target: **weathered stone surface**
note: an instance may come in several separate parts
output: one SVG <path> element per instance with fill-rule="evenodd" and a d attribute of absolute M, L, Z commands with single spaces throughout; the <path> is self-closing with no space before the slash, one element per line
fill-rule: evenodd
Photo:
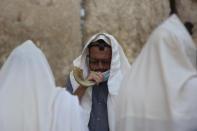
<path fill-rule="evenodd" d="M 83 35 L 84 33 L 84 43 L 94 34 L 98 32 L 107 32 L 115 36 L 122 46 L 131 63 L 134 61 L 153 29 L 169 16 L 170 9 L 168 0 L 84 0 L 86 12 L 84 30 Z"/>
<path fill-rule="evenodd" d="M 197 0 L 176 0 L 176 3 L 179 17 L 180 17 L 183 22 L 189 21 L 193 23 L 194 27 L 193 32 L 193 38 L 197 40 Z"/>
<path fill-rule="evenodd" d="M 80 4 L 79 0 L 19 0 L 0 0 L 0 62 L 0 67 L 4 63 L 10 53 L 15 47 L 28 39 L 32 40 L 36 43 L 38 47 L 42 49 L 46 56 L 51 66 L 56 79 L 57 85 L 65 85 L 66 76 L 71 69 L 73 59 L 79 55 L 81 50 L 80 19 Z"/>

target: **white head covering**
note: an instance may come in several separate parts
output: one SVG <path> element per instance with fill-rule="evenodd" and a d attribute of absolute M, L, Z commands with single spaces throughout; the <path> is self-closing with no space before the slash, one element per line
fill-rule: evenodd
<path fill-rule="evenodd" d="M 114 118 L 111 117 L 114 116 L 109 114 L 109 113 L 113 114 L 113 109 L 109 109 L 112 108 L 113 108 L 113 104 L 111 103 L 112 99 L 112 95 L 113 96 L 117 95 L 119 90 L 121 86 L 120 84 L 124 75 L 131 68 L 129 63 L 121 47 L 113 36 L 106 33 L 102 33 L 102 34 L 99 33 L 90 38 L 90 39 L 85 46 L 82 52 L 82 55 L 75 59 L 73 63 L 73 65 L 83 69 L 83 72 L 84 78 L 87 78 L 89 71 L 87 60 L 86 58 L 89 52 L 87 46 L 92 42 L 100 39 L 104 40 L 107 44 L 111 45 L 112 49 L 112 57 L 110 71 L 110 75 L 108 81 L 108 88 L 109 92 L 108 101 L 108 115 L 110 126 L 110 130 L 113 131 L 112 127 L 115 126 L 111 123 Z M 86 92 L 82 99 L 81 103 L 83 108 L 87 111 L 86 124 L 88 124 L 90 112 L 91 110 L 91 98 L 92 88 L 88 88 L 86 91 Z M 79 86 L 79 85 L 75 80 L 73 76 L 73 74 L 71 71 L 70 76 L 71 82 L 74 92 Z M 110 103 L 109 101 L 110 98 Z"/>
<path fill-rule="evenodd" d="M 111 45 L 112 49 L 112 58 L 110 72 L 110 76 L 108 80 L 108 85 L 109 93 L 112 95 L 117 95 L 120 87 L 120 83 L 122 79 L 123 74 L 130 69 L 130 65 L 121 47 L 117 41 L 114 37 L 106 33 L 102 33 L 101 35 L 100 33 L 95 35 L 87 42 L 82 52 L 82 55 L 78 57 L 78 58 L 74 60 L 73 65 L 83 69 L 84 76 L 85 78 L 88 76 L 89 70 L 88 68 L 89 66 L 87 62 L 86 58 L 89 53 L 88 46 L 91 42 L 96 41 L 100 39 L 104 40 L 107 44 Z M 73 87 L 75 91 L 77 89 L 74 87 L 78 87 L 78 85 Z"/>
<path fill-rule="evenodd" d="M 133 63 L 132 69 L 126 76 L 122 84 L 124 88 L 120 90 L 120 94 L 117 98 L 118 107 L 116 111 L 117 115 L 116 127 L 117 131 L 188 131 L 192 131 L 197 130 L 197 103 L 196 105 L 197 97 L 197 81 L 196 58 L 196 47 L 190 36 L 184 26 L 176 15 L 173 15 L 169 18 L 154 31 L 134 64 Z"/>
<path fill-rule="evenodd" d="M 81 110 L 79 106 L 78 101 L 76 97 L 72 96 L 68 93 L 62 88 L 55 88 L 55 83 L 53 75 L 46 59 L 44 55 L 32 42 L 33 41 L 28 40 L 23 44 L 17 47 L 11 54 L 3 66 L 0 73 L 0 101 L 1 105 L 0 110 L 0 130 L 3 131 L 72 131 L 79 131 L 84 129 L 82 123 L 80 114 Z"/>

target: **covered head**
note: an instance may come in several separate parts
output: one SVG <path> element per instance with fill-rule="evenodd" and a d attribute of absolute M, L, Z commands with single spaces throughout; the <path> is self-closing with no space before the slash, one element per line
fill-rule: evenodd
<path fill-rule="evenodd" d="M 145 131 L 167 131 L 165 130 L 174 131 L 190 131 L 197 129 L 196 123 L 197 121 L 197 104 L 195 104 L 197 99 L 197 94 L 196 96 L 197 88 L 196 89 L 197 81 L 196 58 L 196 46 L 191 37 L 182 23 L 176 15 L 172 15 L 153 32 L 132 67 L 132 69 L 124 78 L 122 85 L 123 87 L 116 102 L 118 107 L 116 111 L 117 114 L 116 129 L 124 131 L 136 130 Z"/>
<path fill-rule="evenodd" d="M 108 85 L 109 93 L 113 95 L 118 94 L 118 91 L 120 87 L 120 83 L 124 74 L 130 69 L 130 65 L 123 51 L 123 50 L 117 41 L 113 36 L 106 33 L 98 33 L 90 38 L 90 39 L 85 46 L 80 56 L 74 60 L 73 65 L 83 69 L 83 74 L 84 78 L 87 78 L 89 71 L 94 70 L 103 72 L 107 70 L 110 70 L 110 75 L 108 81 Z M 71 82 L 75 92 L 78 85 L 74 79 L 72 72 L 71 74 Z M 94 65 L 99 65 L 97 66 Z"/>
<path fill-rule="evenodd" d="M 52 72 L 48 63 L 42 51 L 35 46 L 32 41 L 28 40 L 21 45 L 14 49 L 6 61 L 1 70 L 0 75 L 0 101 L 1 105 L 0 112 L 0 130 L 5 131 L 9 131 L 13 130 L 18 131 L 40 131 L 38 130 L 47 131 L 51 130 L 53 131 L 68 130 L 72 129 L 76 131 L 79 131 L 82 126 L 82 121 L 80 121 L 80 108 L 76 97 L 72 96 L 68 93 L 62 88 L 56 88 L 54 78 Z M 76 126 L 72 126 L 74 120 L 71 119 L 75 119 Z"/>

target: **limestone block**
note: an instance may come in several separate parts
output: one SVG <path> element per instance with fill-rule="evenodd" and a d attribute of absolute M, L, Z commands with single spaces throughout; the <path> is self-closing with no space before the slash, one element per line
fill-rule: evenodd
<path fill-rule="evenodd" d="M 84 43 L 94 34 L 98 32 L 107 32 L 113 35 L 119 42 L 122 46 L 131 64 L 135 59 L 141 50 L 154 28 L 163 22 L 169 15 L 170 9 L 168 0 L 111 0 L 85 0 L 84 3 L 85 3 L 84 7 L 86 12 L 85 19 L 83 35 L 84 36 L 83 43 Z"/>
<path fill-rule="evenodd" d="M 55 76 L 57 84 L 61 86 L 65 85 L 66 76 L 71 69 L 73 59 L 74 59 L 79 55 L 81 50 L 81 46 L 80 19 L 80 0 L 19 0 L 0 0 L 0 62 L 0 68 L 5 61 L 12 50 L 18 45 L 22 43 L 28 39 L 33 40 L 37 45 L 45 54 L 47 58 Z"/>

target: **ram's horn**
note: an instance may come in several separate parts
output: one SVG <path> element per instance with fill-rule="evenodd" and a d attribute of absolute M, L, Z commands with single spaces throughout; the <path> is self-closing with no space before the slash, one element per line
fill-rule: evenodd
<path fill-rule="evenodd" d="M 74 67 L 73 70 L 73 74 L 76 81 L 82 86 L 88 87 L 92 86 L 96 84 L 97 83 L 93 81 L 85 80 L 83 77 L 83 70 L 77 67 Z"/>

